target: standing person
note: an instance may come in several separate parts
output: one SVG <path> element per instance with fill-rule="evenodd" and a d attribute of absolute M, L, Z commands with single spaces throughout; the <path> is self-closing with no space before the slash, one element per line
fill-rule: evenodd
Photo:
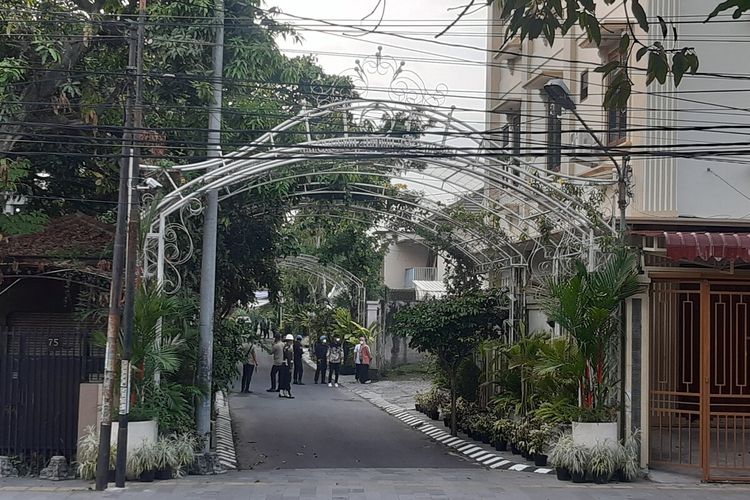
<path fill-rule="evenodd" d="M 354 351 L 355 375 L 355 381 L 360 381 L 361 367 L 361 347 L 362 347 L 361 343 L 355 344 Z"/>
<path fill-rule="evenodd" d="M 271 370 L 271 388 L 266 391 L 269 392 L 279 392 L 279 388 L 277 388 L 277 382 L 279 378 L 279 372 L 280 368 L 283 363 L 283 354 L 284 344 L 281 340 L 280 336 L 277 332 L 274 336 L 274 343 L 272 347 L 273 364 Z"/>
<path fill-rule="evenodd" d="M 294 351 L 293 346 L 294 338 L 292 334 L 287 334 L 284 339 L 284 343 L 282 348 L 283 360 L 279 370 L 279 397 L 293 399 L 294 397 L 291 393 L 291 387 L 292 371 L 294 363 Z"/>
<path fill-rule="evenodd" d="M 242 348 L 244 353 L 241 392 L 246 393 L 251 393 L 250 388 L 251 379 L 255 369 L 258 364 L 256 356 L 255 346 L 249 339 L 248 342 L 244 343 Z"/>
<path fill-rule="evenodd" d="M 305 385 L 302 381 L 303 373 L 303 364 L 302 360 L 303 352 L 303 348 L 301 343 L 302 339 L 302 335 L 297 335 L 296 339 L 293 346 L 294 360 L 294 375 L 293 380 L 295 385 Z"/>
<path fill-rule="evenodd" d="M 328 350 L 327 339 L 325 336 L 321 336 L 315 346 L 316 368 L 314 379 L 315 384 L 318 384 L 318 380 L 320 379 L 320 383 L 325 383 L 326 372 L 327 368 L 327 360 Z"/>
<path fill-rule="evenodd" d="M 343 348 L 339 337 L 335 336 L 329 349 L 328 356 L 329 371 L 328 380 L 328 386 L 332 387 L 332 381 L 334 379 L 335 387 L 339 387 L 338 383 L 340 371 L 340 367 L 343 360 Z M 335 374 L 335 379 L 332 378 Z"/>
<path fill-rule="evenodd" d="M 367 344 L 364 336 L 360 337 L 359 352 L 359 356 L 361 361 L 360 366 L 359 383 L 366 384 L 370 383 L 369 376 L 369 366 L 372 360 L 370 348 Z"/>

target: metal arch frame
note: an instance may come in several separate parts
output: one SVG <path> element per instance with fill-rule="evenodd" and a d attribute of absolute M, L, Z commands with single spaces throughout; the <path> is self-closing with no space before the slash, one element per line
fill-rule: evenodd
<path fill-rule="evenodd" d="M 201 199 L 208 191 L 226 189 L 230 196 L 244 190 L 251 189 L 252 185 L 230 192 L 232 186 L 259 180 L 263 176 L 279 168 L 309 161 L 329 159 L 363 161 L 362 149 L 374 145 L 389 148 L 386 157 L 395 159 L 410 152 L 428 152 L 418 161 L 433 168 L 449 170 L 450 176 L 441 179 L 443 192 L 456 196 L 456 192 L 445 189 L 446 184 L 459 187 L 457 175 L 462 174 L 486 187 L 499 188 L 536 214 L 523 220 L 552 215 L 557 218 L 561 230 L 576 234 L 576 240 L 583 244 L 591 230 L 608 232 L 612 230 L 600 219 L 592 221 L 583 209 L 581 200 L 567 193 L 555 184 L 561 181 L 592 186 L 613 184 L 614 180 L 595 180 L 549 172 L 521 159 L 514 159 L 514 164 L 495 158 L 481 158 L 471 151 L 467 155 L 445 145 L 448 131 L 461 133 L 464 141 L 473 142 L 477 152 L 482 150 L 484 137 L 478 130 L 452 116 L 453 110 L 446 114 L 433 106 L 366 99 L 355 99 L 332 103 L 303 112 L 279 125 L 251 145 L 217 159 L 176 167 L 170 170 L 185 172 L 212 169 L 179 187 L 171 181 L 174 189 L 155 204 L 154 212 L 157 216 L 147 237 L 147 241 L 157 238 L 157 277 L 161 283 L 164 279 L 166 218 L 172 213 L 183 210 Z M 373 134 L 350 135 L 347 127 L 349 120 L 356 112 L 364 123 L 372 113 L 379 113 L 378 120 L 389 117 L 408 115 L 407 124 L 416 119 L 445 126 L 442 141 L 428 141 L 417 138 L 388 137 L 389 131 Z M 337 137 L 314 140 L 310 121 L 339 114 L 345 130 L 343 134 L 323 131 L 324 135 Z M 300 125 L 305 132 L 294 132 L 307 137 L 308 141 L 290 146 L 276 147 L 277 137 Z M 410 168 L 402 163 L 400 169 L 393 165 L 383 165 L 386 170 L 417 171 L 420 175 L 438 177 L 428 173 L 426 168 Z M 485 206 L 485 210 L 510 223 L 510 218 Z M 462 230 L 467 230 L 440 210 L 435 211 Z M 341 148 L 335 153 L 320 153 L 319 148 Z M 498 250 L 507 255 L 505 248 L 514 249 L 513 241 L 508 239 L 508 244 Z M 427 210 L 427 200 L 423 197 L 419 208 Z M 475 243 L 482 240 L 480 235 L 467 243 Z M 278 158 L 282 155 L 302 155 L 297 157 Z M 306 174 L 326 174 L 323 170 Z M 311 148 L 317 153 L 310 157 Z M 444 158 L 429 157 L 441 154 Z"/>
<path fill-rule="evenodd" d="M 277 264 L 281 267 L 287 266 L 299 270 L 327 279 L 339 285 L 346 290 L 346 283 L 354 284 L 359 291 L 357 298 L 357 305 L 358 319 L 361 323 L 365 319 L 366 295 L 366 288 L 363 281 L 347 270 L 335 264 L 323 264 L 317 257 L 306 254 L 298 254 L 300 255 L 286 257 L 282 259 L 277 259 Z"/>

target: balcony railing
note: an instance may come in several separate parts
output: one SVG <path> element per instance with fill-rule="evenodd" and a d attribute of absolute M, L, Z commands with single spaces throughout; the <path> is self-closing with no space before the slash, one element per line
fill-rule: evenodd
<path fill-rule="evenodd" d="M 404 288 L 413 288 L 413 281 L 437 281 L 437 268 L 433 267 L 416 267 L 412 268 L 407 268 L 405 271 Z"/>

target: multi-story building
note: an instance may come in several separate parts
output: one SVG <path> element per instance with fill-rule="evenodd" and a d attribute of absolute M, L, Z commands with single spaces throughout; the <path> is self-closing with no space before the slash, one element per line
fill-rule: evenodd
<path fill-rule="evenodd" d="M 693 46 L 700 57 L 700 75 L 687 75 L 677 89 L 671 81 L 646 85 L 645 60 L 629 60 L 634 89 L 626 108 L 606 110 L 602 100 L 613 75 L 604 76 L 594 68 L 621 57 L 617 46 L 633 15 L 626 16 L 620 1 L 611 6 L 597 1 L 597 12 L 605 27 L 599 47 L 589 41 L 578 25 L 551 45 L 543 39 L 521 41 L 518 37 L 506 39 L 497 1 L 490 10 L 487 65 L 487 129 L 493 131 L 493 144 L 521 169 L 526 161 L 553 172 L 590 177 L 612 177 L 614 164 L 605 155 L 590 157 L 597 145 L 574 117 L 549 98 L 543 87 L 550 79 L 562 79 L 569 88 L 579 113 L 614 155 L 633 167 L 626 216 L 631 243 L 641 249 L 644 292 L 627 303 L 624 389 L 627 406 L 621 429 L 642 429 L 642 462 L 651 467 L 680 467 L 700 472 L 705 479 L 750 477 L 750 236 L 750 155 L 742 155 L 750 121 L 746 103 L 750 98 L 745 71 L 750 55 L 744 48 L 750 40 L 750 24 L 725 17 L 703 24 L 711 5 L 701 0 L 643 0 L 649 18 L 660 16 L 677 30 L 677 42 L 665 41 L 668 47 Z M 634 24 L 635 33 L 645 42 L 663 41 L 660 29 L 645 33 Z M 528 326 L 543 327 L 545 322 L 529 300 Z M 523 216 L 524 208 L 507 200 L 508 218 Z M 489 188 L 490 195 L 502 201 L 506 193 Z M 612 206 L 603 206 L 605 216 L 612 216 Z"/>

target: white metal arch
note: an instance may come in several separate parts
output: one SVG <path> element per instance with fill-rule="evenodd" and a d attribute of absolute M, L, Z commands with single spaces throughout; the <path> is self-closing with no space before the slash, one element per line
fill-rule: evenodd
<path fill-rule="evenodd" d="M 591 219 L 582 200 L 566 192 L 559 183 L 566 182 L 586 186 L 609 185 L 611 180 L 595 180 L 549 172 L 537 166 L 514 159 L 513 165 L 509 160 L 482 156 L 482 147 L 486 137 L 474 128 L 452 116 L 452 112 L 432 106 L 365 99 L 336 102 L 303 112 L 279 125 L 249 145 L 217 159 L 175 167 L 171 171 L 200 174 L 168 193 L 155 204 L 152 211 L 156 216 L 147 239 L 146 249 L 155 247 L 156 275 L 163 281 L 166 256 L 164 241 L 170 215 L 184 210 L 199 202 L 206 193 L 217 189 L 226 198 L 254 188 L 281 169 L 292 167 L 304 169 L 309 161 L 332 160 L 349 164 L 366 161 L 369 167 L 376 165 L 382 168 L 381 176 L 388 172 L 418 171 L 420 175 L 441 180 L 445 192 L 460 196 L 456 188 L 471 182 L 476 186 L 498 189 L 524 208 L 526 221 L 546 217 L 553 220 L 557 230 L 566 231 L 582 246 L 588 243 L 591 233 L 602 234 L 609 230 L 601 219 Z M 487 256 L 481 254 L 482 235 L 460 226 L 442 209 L 436 209 L 423 197 L 419 208 L 454 223 L 460 231 L 471 236 L 464 242 L 485 259 L 479 263 L 488 264 Z M 511 225 L 516 224 L 498 204 L 488 196 L 483 196 L 484 210 L 506 221 Z M 406 117 L 407 131 L 379 130 L 372 132 L 372 123 L 395 123 L 398 117 Z M 514 265 L 513 240 L 494 250 L 508 257 L 507 265 Z M 341 126 L 339 131 L 320 126 L 326 118 Z M 305 137 L 305 142 L 280 146 L 293 136 Z M 326 171 L 313 166 L 305 175 L 326 175 Z M 407 127 L 415 122 L 425 125 L 412 134 Z M 461 137 L 457 145 L 455 135 Z"/>
<path fill-rule="evenodd" d="M 364 282 L 352 273 L 338 265 L 331 263 L 323 263 L 315 256 L 304 254 L 290 256 L 277 260 L 277 264 L 280 268 L 284 268 L 298 270 L 323 278 L 337 284 L 344 289 L 357 288 L 356 301 L 358 320 L 363 320 L 366 309 L 366 288 Z"/>

